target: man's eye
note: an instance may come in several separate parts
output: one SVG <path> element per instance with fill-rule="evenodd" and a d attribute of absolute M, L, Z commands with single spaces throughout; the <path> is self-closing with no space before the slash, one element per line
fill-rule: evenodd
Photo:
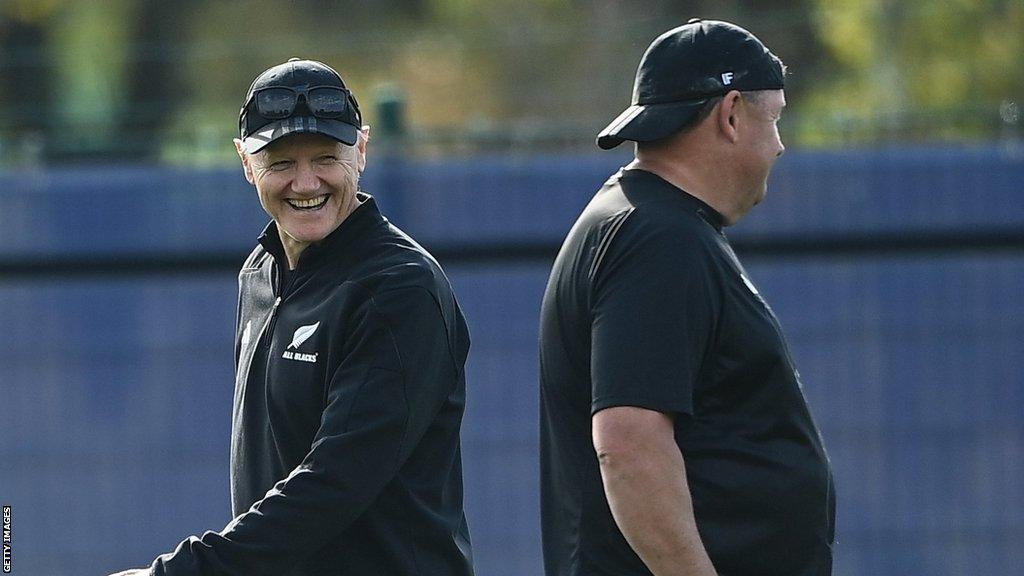
<path fill-rule="evenodd" d="M 279 161 L 273 163 L 268 166 L 269 169 L 273 171 L 281 171 L 286 169 L 291 166 L 291 161 Z"/>
<path fill-rule="evenodd" d="M 337 161 L 337 157 L 329 155 L 325 155 L 318 158 L 318 161 L 323 164 L 327 164 L 332 163 Z"/>

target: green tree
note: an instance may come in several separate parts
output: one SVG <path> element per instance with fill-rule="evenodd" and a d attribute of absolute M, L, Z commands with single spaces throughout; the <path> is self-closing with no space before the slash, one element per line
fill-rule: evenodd
<path fill-rule="evenodd" d="M 840 140 L 868 142 L 887 136 L 902 139 L 967 138 L 991 135 L 999 120 L 999 107 L 1008 102 L 1019 102 L 1024 90 L 1024 68 L 1019 61 L 1024 50 L 1024 4 L 1019 1 L 923 0 L 900 2 L 893 0 L 816 0 L 815 20 L 817 36 L 829 52 L 816 81 L 800 103 L 799 142 L 812 145 L 828 144 Z"/>

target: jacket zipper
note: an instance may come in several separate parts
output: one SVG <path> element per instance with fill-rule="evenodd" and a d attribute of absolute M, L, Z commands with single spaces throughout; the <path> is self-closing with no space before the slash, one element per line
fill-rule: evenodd
<path fill-rule="evenodd" d="M 276 320 L 276 312 L 282 300 L 282 296 L 278 296 L 275 301 L 270 313 L 270 315 L 264 329 L 264 333 L 261 335 L 261 339 L 268 334 L 272 334 L 274 325 Z M 270 351 L 268 341 L 268 357 Z"/>
<path fill-rule="evenodd" d="M 264 332 L 272 334 L 274 326 L 276 322 L 276 312 L 284 297 L 288 295 L 290 288 L 294 281 L 295 276 L 293 271 L 278 291 L 278 295 L 271 310 L 270 315 L 264 328 Z M 265 369 L 269 369 L 269 356 L 270 352 L 269 347 L 270 343 L 268 341 L 268 360 L 265 364 Z M 260 334 L 262 339 L 264 334 Z"/>
<path fill-rule="evenodd" d="M 271 339 L 276 321 L 276 313 L 285 296 L 288 295 L 289 289 L 293 283 L 295 278 L 294 272 L 287 277 L 287 279 L 282 287 L 279 281 L 274 283 L 280 287 L 277 291 L 278 294 L 273 305 L 268 318 L 260 334 L 259 340 L 257 340 L 257 350 L 254 350 L 254 354 L 258 351 L 258 347 L 263 343 L 263 338 L 269 334 Z M 266 342 L 266 351 L 267 357 L 264 363 L 264 382 L 268 377 L 271 360 L 271 341 Z M 250 370 L 247 370 L 246 383 L 251 375 L 251 361 L 250 363 Z"/>
<path fill-rule="evenodd" d="M 290 276 L 284 286 L 280 286 L 279 278 L 280 274 L 274 274 L 271 279 L 272 287 L 274 291 L 277 295 L 268 316 L 255 340 L 255 346 L 246 371 L 245 382 L 248 383 L 251 376 L 251 372 L 252 362 L 259 350 L 267 333 L 272 333 L 273 326 L 276 319 L 276 313 L 285 295 L 285 291 L 291 283 L 292 278 Z M 270 352 L 268 342 L 267 355 L 265 365 L 265 369 L 269 368 Z"/>
<path fill-rule="evenodd" d="M 277 296 L 275 300 L 267 319 L 263 324 L 257 337 L 254 341 L 255 343 L 254 349 L 250 355 L 248 364 L 246 368 L 246 373 L 244 383 L 248 384 L 251 373 L 252 366 L 255 356 L 258 352 L 264 337 L 276 316 L 276 312 L 282 300 L 281 296 Z"/>

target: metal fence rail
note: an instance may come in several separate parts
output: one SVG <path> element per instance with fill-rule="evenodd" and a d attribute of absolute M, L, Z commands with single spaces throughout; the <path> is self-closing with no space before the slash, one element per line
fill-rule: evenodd
<path fill-rule="evenodd" d="M 911 149 L 788 154 L 781 162 L 765 203 L 730 232 L 751 275 L 782 321 L 835 467 L 839 499 L 836 574 L 1012 574 L 1024 567 L 1024 427 L 1019 416 L 1024 405 L 1024 298 L 1024 157 L 1001 147 L 970 149 Z M 0 173 L 0 327 L 0 407 L 4 411 L 0 448 L 0 500 L 14 508 L 16 575 L 101 573 L 147 562 L 188 535 L 222 527 L 229 519 L 227 472 L 236 268 L 265 222 L 254 194 L 237 171 L 123 167 Z M 467 503 L 479 574 L 501 576 L 540 574 L 537 490 L 537 316 L 552 252 L 590 195 L 625 157 L 583 155 L 445 160 L 377 159 L 363 182 L 393 220 L 437 254 L 452 279 L 474 338 L 468 369 L 469 399 L 463 434 Z"/>

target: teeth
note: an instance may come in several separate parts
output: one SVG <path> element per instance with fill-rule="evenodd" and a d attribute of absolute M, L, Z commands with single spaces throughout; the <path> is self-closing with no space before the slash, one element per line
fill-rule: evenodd
<path fill-rule="evenodd" d="M 324 195 L 309 199 L 288 199 L 289 204 L 298 208 L 313 208 L 318 207 L 327 201 L 328 195 L 324 193 Z"/>

